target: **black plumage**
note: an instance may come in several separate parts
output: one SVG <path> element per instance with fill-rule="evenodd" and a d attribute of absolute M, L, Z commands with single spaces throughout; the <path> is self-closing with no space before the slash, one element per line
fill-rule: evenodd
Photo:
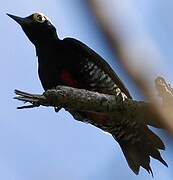
<path fill-rule="evenodd" d="M 35 45 L 36 50 L 36 54 L 38 57 L 38 62 L 39 66 L 38 71 L 41 82 L 44 89 L 45 90 L 53 88 L 59 85 L 63 85 L 90 90 L 113 95 L 119 93 L 125 98 L 132 98 L 129 92 L 120 79 L 105 60 L 90 48 L 78 40 L 71 38 L 67 38 L 60 40 L 57 35 L 56 29 L 48 18 L 44 15 L 40 13 L 35 13 L 25 18 L 23 18 L 8 14 L 13 19 L 20 24 L 23 30 L 32 43 Z M 68 110 L 73 115 L 75 119 L 89 122 L 98 127 L 112 134 L 112 135 L 119 143 L 130 168 L 137 174 L 138 174 L 140 166 L 146 169 L 149 173 L 152 172 L 150 165 L 150 156 L 158 160 L 167 166 L 166 162 L 162 158 L 158 149 L 165 149 L 164 145 L 160 138 L 157 136 L 144 124 L 137 122 L 132 123 L 127 120 L 123 120 L 113 125 L 110 123 L 111 119 L 105 114 L 90 112 L 83 112 Z"/>

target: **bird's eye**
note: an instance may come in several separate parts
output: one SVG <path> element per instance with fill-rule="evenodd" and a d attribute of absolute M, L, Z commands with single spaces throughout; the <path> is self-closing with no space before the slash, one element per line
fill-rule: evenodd
<path fill-rule="evenodd" d="M 37 22 L 41 23 L 45 22 L 46 19 L 44 15 L 37 13 L 36 12 L 33 16 L 33 20 Z"/>

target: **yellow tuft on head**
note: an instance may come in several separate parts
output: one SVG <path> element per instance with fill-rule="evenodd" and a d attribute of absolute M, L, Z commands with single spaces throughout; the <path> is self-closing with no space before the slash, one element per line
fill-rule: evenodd
<path fill-rule="evenodd" d="M 40 13 L 34 13 L 33 16 L 33 20 L 40 23 L 44 23 L 46 20 L 50 21 L 49 18 L 47 18 L 44 14 Z"/>

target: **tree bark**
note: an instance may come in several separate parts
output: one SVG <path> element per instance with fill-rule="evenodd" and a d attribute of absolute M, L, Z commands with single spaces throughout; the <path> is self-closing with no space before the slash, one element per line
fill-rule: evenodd
<path fill-rule="evenodd" d="M 152 104 L 142 101 L 137 101 L 130 99 L 124 98 L 123 94 L 119 93 L 120 94 L 113 95 L 103 94 L 82 89 L 80 89 L 64 86 L 58 86 L 54 89 L 48 90 L 41 95 L 35 94 L 31 94 L 27 93 L 17 90 L 15 90 L 16 95 L 15 99 L 22 101 L 31 103 L 31 105 L 18 107 L 18 109 L 30 108 L 37 107 L 41 105 L 44 106 L 48 106 L 57 107 L 56 109 L 66 108 L 67 110 L 86 111 L 102 113 L 109 115 L 113 121 L 119 121 L 123 119 L 127 119 L 131 121 L 131 122 L 136 121 L 160 128 L 164 128 L 160 122 L 160 118 L 156 112 L 152 110 Z"/>

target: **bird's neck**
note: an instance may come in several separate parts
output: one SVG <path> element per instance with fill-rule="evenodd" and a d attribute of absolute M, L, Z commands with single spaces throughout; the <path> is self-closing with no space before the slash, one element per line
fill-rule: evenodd
<path fill-rule="evenodd" d="M 41 33 L 39 37 L 38 35 L 33 42 L 34 45 L 40 47 L 40 46 L 44 46 L 48 44 L 51 44 L 52 43 L 60 40 L 57 35 L 56 33 L 49 33 L 42 35 Z"/>
<path fill-rule="evenodd" d="M 57 46 L 60 41 L 60 40 L 57 35 L 53 36 L 50 36 L 46 38 L 42 39 L 42 40 L 35 43 L 34 43 L 36 50 L 36 54 L 38 57 L 39 53 L 43 52 L 41 53 L 46 53 L 44 52 L 48 53 L 54 50 L 54 47 L 58 47 Z"/>

